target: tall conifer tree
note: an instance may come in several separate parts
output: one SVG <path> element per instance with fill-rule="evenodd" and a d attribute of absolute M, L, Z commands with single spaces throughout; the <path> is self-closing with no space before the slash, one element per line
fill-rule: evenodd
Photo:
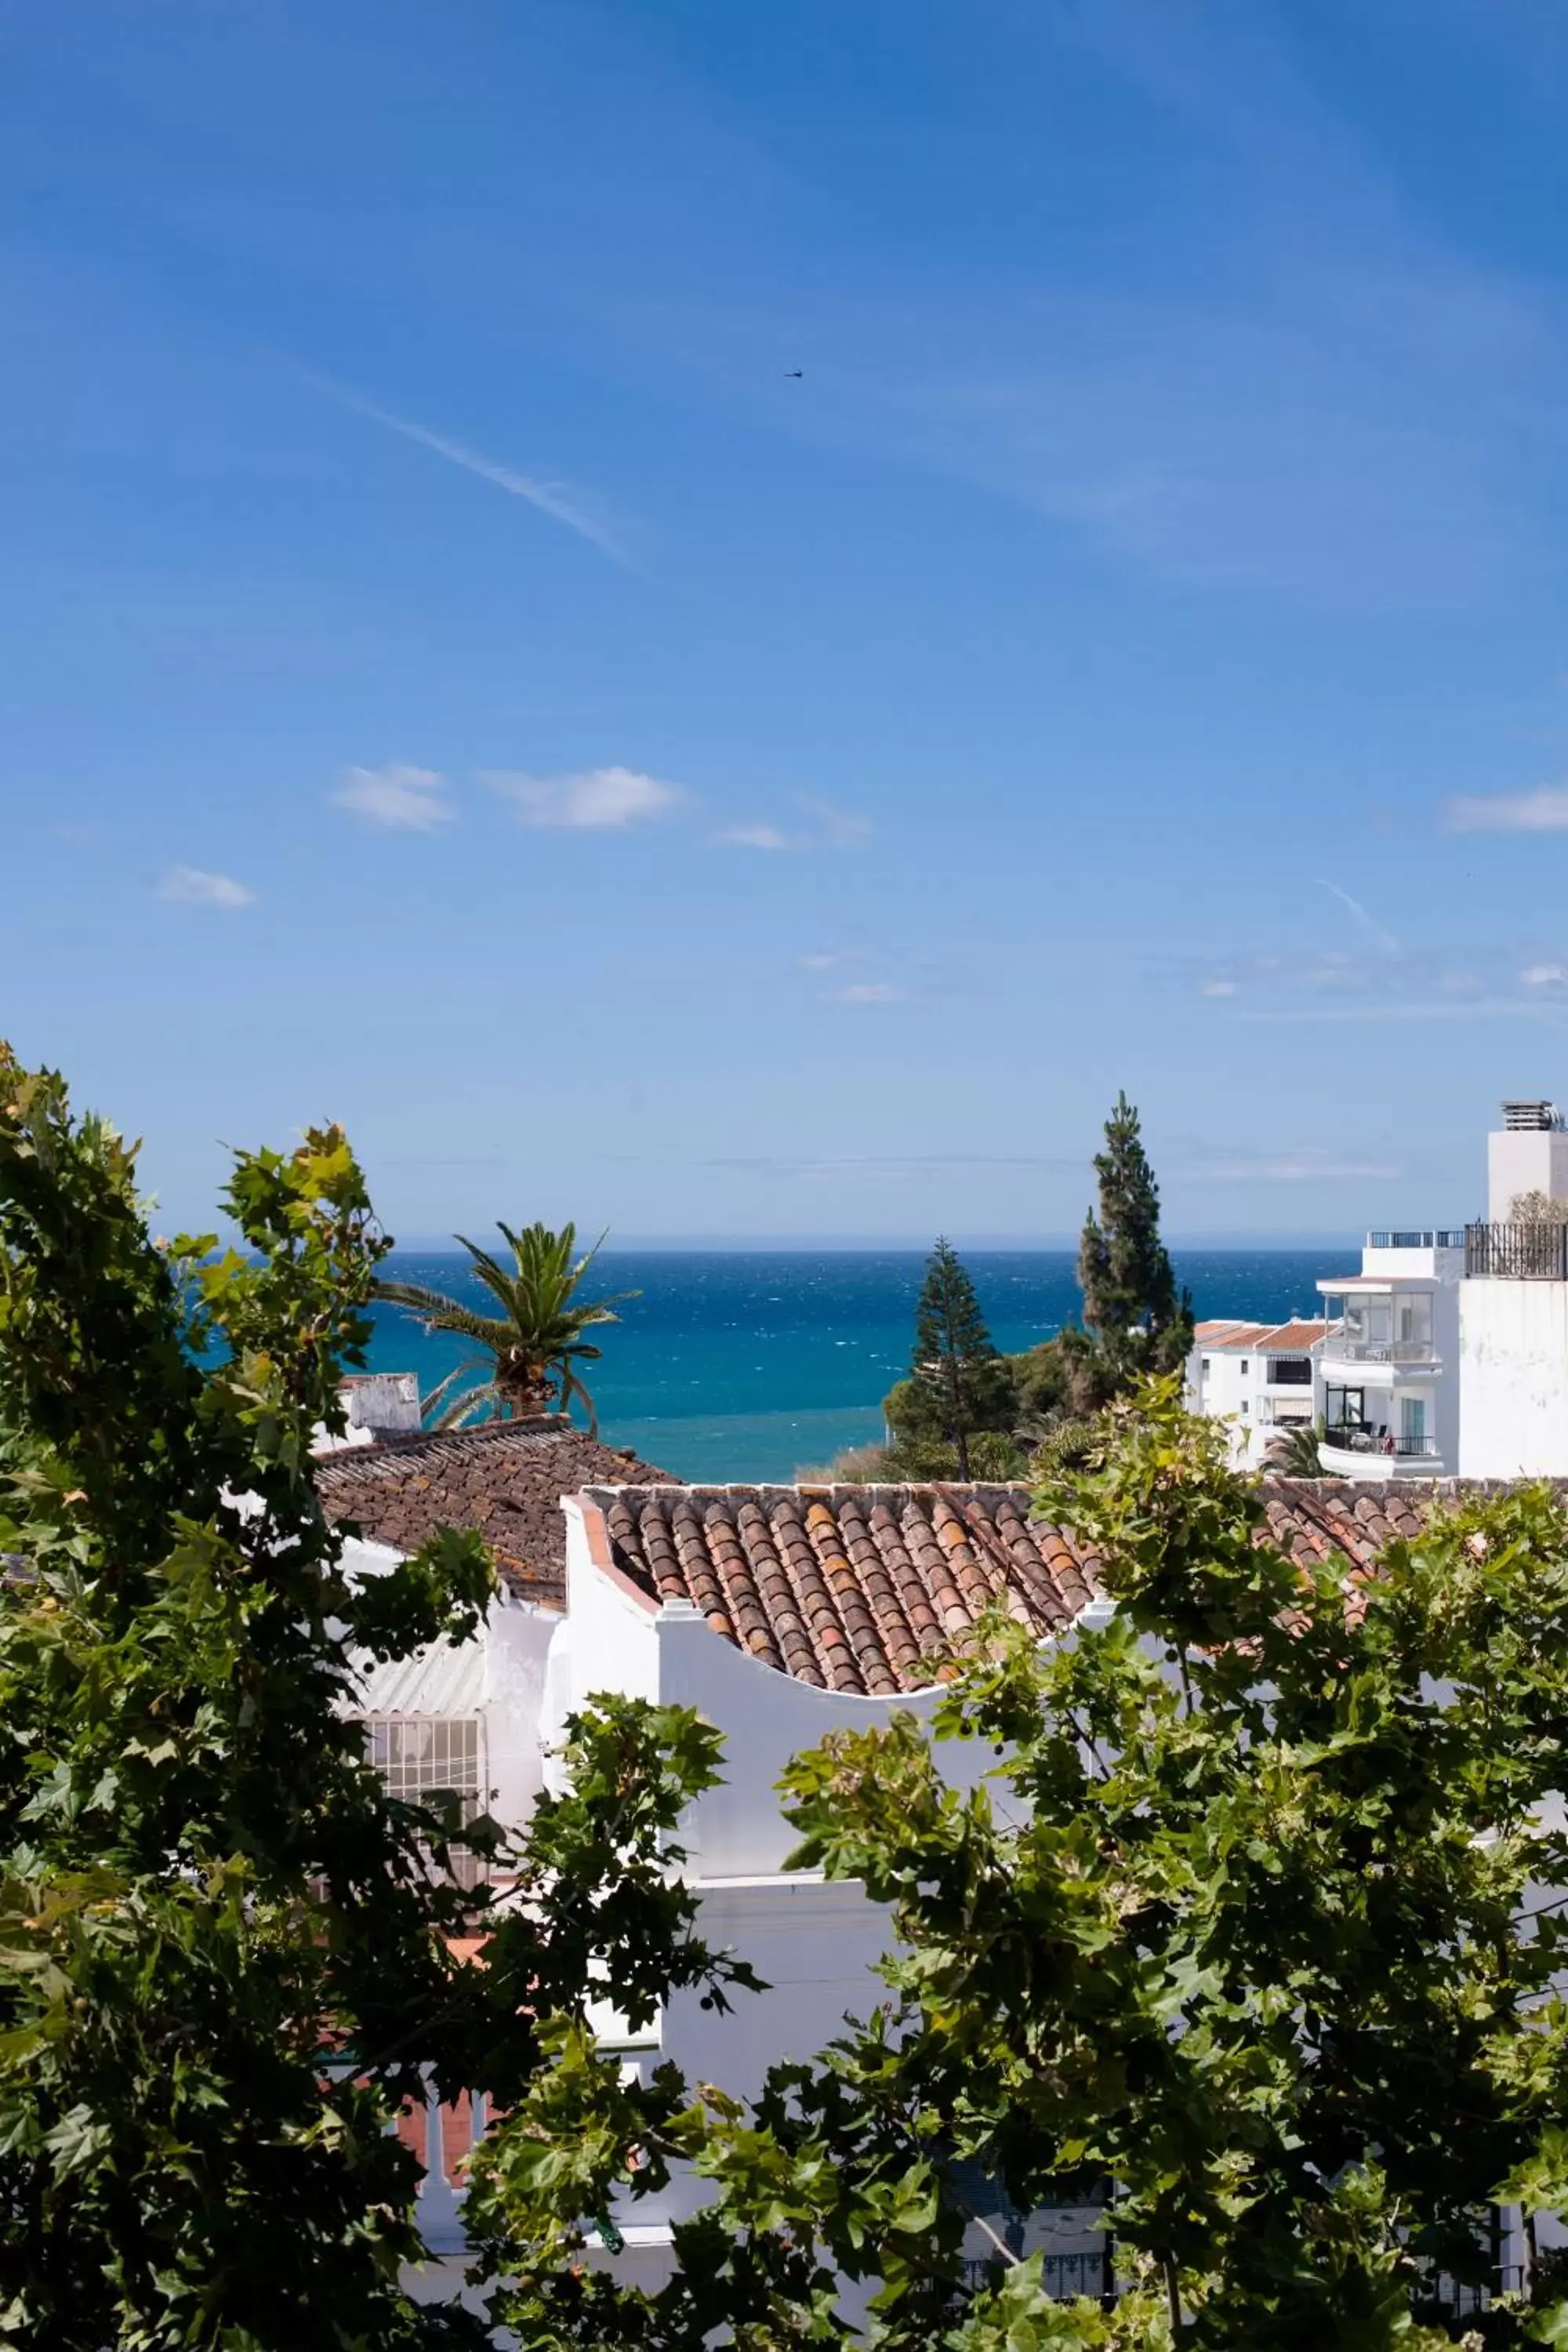
<path fill-rule="evenodd" d="M 992 1341 L 969 1274 L 947 1240 L 940 1235 L 930 1256 L 919 1305 L 911 1379 L 956 1452 L 959 1479 L 970 1479 L 969 1438 L 982 1431 L 1005 1425 L 1012 1391 L 1006 1366 Z"/>
<path fill-rule="evenodd" d="M 1121 1091 L 1105 1128 L 1106 1145 L 1094 1162 L 1099 1182 L 1099 1214 L 1089 1212 L 1079 1245 L 1079 1276 L 1084 1297 L 1083 1319 L 1112 1391 L 1141 1373 L 1175 1370 L 1191 1348 L 1194 1329 L 1190 1294 L 1177 1287 L 1169 1255 L 1159 1235 L 1159 1190 L 1142 1143 L 1138 1112 Z"/>

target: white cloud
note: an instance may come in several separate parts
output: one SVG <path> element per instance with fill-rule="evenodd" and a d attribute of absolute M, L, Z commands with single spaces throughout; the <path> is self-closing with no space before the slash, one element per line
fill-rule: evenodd
<path fill-rule="evenodd" d="M 1559 962 L 1539 962 L 1525 968 L 1520 974 L 1521 983 L 1528 987 L 1537 988 L 1568 984 L 1568 966 Z"/>
<path fill-rule="evenodd" d="M 790 839 L 780 828 L 766 823 L 742 822 L 722 828 L 713 837 L 720 845 L 744 847 L 765 852 L 780 852 L 791 847 Z"/>
<path fill-rule="evenodd" d="M 1398 1163 L 1336 1158 L 1310 1149 L 1270 1155 L 1220 1157 L 1182 1169 L 1183 1177 L 1214 1182 L 1290 1183 L 1352 1181 L 1393 1181 L 1405 1172 Z"/>
<path fill-rule="evenodd" d="M 867 982 L 849 984 L 838 989 L 823 992 L 822 1002 L 847 1005 L 865 1005 L 884 1004 L 903 1001 L 907 992 L 886 982 Z"/>
<path fill-rule="evenodd" d="M 592 543 L 613 561 L 626 565 L 631 560 L 605 524 L 593 513 L 583 494 L 565 484 L 529 475 L 489 458 L 457 441 L 382 408 L 344 389 L 313 378 L 344 405 L 514 497 L 521 499 Z"/>
<path fill-rule="evenodd" d="M 537 778 L 522 772 L 486 772 L 485 782 L 517 806 L 523 822 L 532 826 L 585 830 L 607 830 L 667 814 L 685 797 L 679 787 L 618 765 L 549 778 Z"/>
<path fill-rule="evenodd" d="M 1568 785 L 1551 785 L 1511 795 L 1451 797 L 1442 804 L 1442 829 L 1451 833 L 1500 832 L 1505 833 L 1535 833 L 1568 831 Z"/>
<path fill-rule="evenodd" d="M 847 965 L 868 961 L 866 950 L 857 948 L 833 950 L 820 950 L 803 953 L 797 960 L 799 968 L 807 972 L 821 973 Z"/>
<path fill-rule="evenodd" d="M 1211 999 L 1226 999 L 1237 995 L 1239 991 L 1239 983 L 1236 979 L 1225 976 L 1212 976 L 1199 982 L 1198 992 L 1202 996 Z"/>
<path fill-rule="evenodd" d="M 158 895 L 167 900 L 231 910 L 254 904 L 255 895 L 248 887 L 225 875 L 178 864 L 167 868 L 159 885 Z"/>
<path fill-rule="evenodd" d="M 390 829 L 428 831 L 451 819 L 454 813 L 444 798 L 445 779 L 439 772 L 395 761 L 375 770 L 357 766 L 348 769 L 331 797 L 334 803 L 369 822 Z"/>
<path fill-rule="evenodd" d="M 872 821 L 858 813 L 845 810 L 819 796 L 796 793 L 792 796 L 795 803 L 816 825 L 821 842 L 831 847 L 846 847 L 857 845 L 868 839 L 873 832 Z"/>

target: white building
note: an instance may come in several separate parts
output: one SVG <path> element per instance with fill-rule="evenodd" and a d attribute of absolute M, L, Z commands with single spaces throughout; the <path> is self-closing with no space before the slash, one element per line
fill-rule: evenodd
<path fill-rule="evenodd" d="M 1260 1324 L 1227 1318 L 1198 1323 L 1187 1367 L 1186 1395 L 1189 1411 L 1230 1421 L 1233 1457 L 1239 1466 L 1262 1467 L 1269 1444 L 1281 1430 L 1313 1423 L 1318 1412 L 1316 1369 L 1326 1332 L 1324 1322 L 1298 1318 L 1282 1324 Z"/>
<path fill-rule="evenodd" d="M 873 1968 L 889 1942 L 888 1920 L 859 1886 L 784 1868 L 793 1841 L 774 1786 L 787 1759 L 838 1726 L 868 1727 L 900 1707 L 929 1717 L 937 1697 L 923 1674 L 955 1660 L 981 1613 L 999 1600 L 1043 1642 L 1067 1640 L 1107 1612 L 1089 1562 L 1068 1530 L 1032 1520 L 1027 1488 L 1004 1486 L 695 1487 L 625 1481 L 627 1462 L 552 1422 L 390 1441 L 328 1456 L 317 1473 L 328 1511 L 360 1523 L 356 1565 L 370 1571 L 442 1524 L 478 1525 L 509 1542 L 502 1591 L 478 1641 L 370 1673 L 360 1701 L 374 1754 L 403 1788 L 469 1786 L 500 1818 L 522 1822 L 549 1771 L 565 1717 L 601 1692 L 694 1706 L 723 1736 L 725 1781 L 691 1805 L 681 1833 L 707 1937 L 747 1958 L 770 1988 L 719 2015 L 685 1995 L 639 2040 L 606 2032 L 626 2065 L 647 2070 L 664 2060 L 741 2095 L 755 2090 L 773 2062 L 812 2056 L 883 1994 Z M 1326 1543 L 1363 1562 L 1368 1544 L 1410 1526 L 1410 1488 L 1314 1489 L 1276 1481 L 1263 1489 L 1275 1539 L 1320 1556 Z M 427 2168 L 420 2210 L 432 2260 L 416 2290 L 432 2297 L 457 2292 L 464 2265 L 459 2158 L 485 2122 L 480 2101 L 411 2118 L 407 2135 Z M 1064 2208 L 1026 2217 L 999 2210 L 986 2216 L 1020 2252 L 1046 2252 L 1048 2277 L 1064 2294 L 1101 2289 L 1104 2242 L 1088 2209 Z M 680 2180 L 617 2217 L 626 2246 L 613 2260 L 647 2284 L 664 2275 L 672 2225 L 702 2192 Z M 948 1742 L 935 1749 L 939 1768 L 962 1786 L 994 1760 L 979 1742 Z M 990 2246 L 977 2229 L 969 2252 L 981 2260 Z"/>
<path fill-rule="evenodd" d="M 1463 1230 L 1417 1229 L 1369 1233 L 1359 1273 L 1321 1281 L 1328 1326 L 1321 1355 L 1317 1410 L 1325 1433 L 1319 1454 L 1325 1475 L 1354 1478 L 1453 1475 L 1459 1465 L 1459 1289 L 1467 1260 Z"/>
<path fill-rule="evenodd" d="M 1568 1475 L 1568 1131 L 1552 1104 L 1505 1102 L 1501 1127 L 1488 1137 L 1488 1220 L 1461 1228 L 1370 1233 L 1359 1274 L 1321 1281 L 1328 1323 L 1315 1398 L 1325 1433 L 1319 1457 L 1326 1475 L 1361 1480 L 1453 1475 L 1494 1478 Z"/>
<path fill-rule="evenodd" d="M 1489 1137 L 1488 1223 L 1468 1228 L 1465 1276 L 1460 1286 L 1458 1360 L 1461 1402 L 1458 1471 L 1468 1477 L 1562 1475 L 1568 1469 L 1568 1137 L 1563 1116 L 1551 1103 L 1534 1101 L 1505 1103 L 1502 1129 Z M 1551 1214 L 1559 1203 L 1561 1223 Z"/>

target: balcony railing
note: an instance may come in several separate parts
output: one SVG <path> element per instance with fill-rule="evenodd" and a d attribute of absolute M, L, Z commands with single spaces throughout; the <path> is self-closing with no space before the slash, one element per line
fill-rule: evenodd
<path fill-rule="evenodd" d="M 1320 1443 L 1334 1449 L 1367 1454 L 1378 1454 L 1395 1459 L 1440 1459 L 1438 1444 L 1434 1436 L 1380 1436 L 1374 1427 L 1369 1423 L 1343 1423 L 1324 1427 Z"/>
<path fill-rule="evenodd" d="M 1053 2300 L 1069 2300 L 1083 2296 L 1109 2299 L 1116 2291 L 1112 2269 L 1104 2249 L 1044 2254 L 1042 2261 L 1043 2283 L 1047 2295 Z M 1005 2278 L 1006 2264 L 999 2258 L 970 2258 L 963 2262 L 963 2283 L 974 2292 L 996 2285 Z"/>
<path fill-rule="evenodd" d="M 1427 1363 L 1436 1360 L 1433 1340 L 1368 1340 L 1331 1334 L 1325 1343 L 1325 1357 L 1339 1360 L 1396 1363 Z"/>
<path fill-rule="evenodd" d="M 1471 1224 L 1466 1228 L 1466 1276 L 1470 1278 L 1568 1281 L 1568 1223 L 1495 1223 Z"/>
<path fill-rule="evenodd" d="M 1402 1248 L 1458 1248 L 1465 1246 L 1466 1236 L 1465 1228 L 1455 1229 L 1373 1230 L 1367 1233 L 1366 1247 L 1377 1249 Z"/>

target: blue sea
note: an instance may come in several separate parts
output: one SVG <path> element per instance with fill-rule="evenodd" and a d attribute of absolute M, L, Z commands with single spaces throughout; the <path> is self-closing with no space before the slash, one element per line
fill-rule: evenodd
<path fill-rule="evenodd" d="M 595 1332 L 604 1358 L 586 1370 L 605 1442 L 627 1447 L 684 1481 L 788 1481 L 802 1465 L 820 1465 L 842 1448 L 880 1440 L 882 1395 L 907 1371 L 924 1260 L 919 1252 L 605 1252 L 585 1278 L 584 1296 L 636 1290 L 618 1310 L 622 1319 Z M 1198 1250 L 1172 1253 L 1199 1317 L 1234 1316 L 1272 1320 L 1317 1310 L 1316 1281 L 1355 1265 L 1358 1253 L 1341 1251 Z M 1070 1251 L 966 1251 L 963 1255 L 996 1345 L 1017 1352 L 1055 1333 L 1077 1316 L 1080 1300 Z M 426 1331 L 403 1310 L 381 1306 L 370 1360 L 376 1370 L 414 1370 L 426 1393 L 467 1352 L 463 1342 Z M 395 1278 L 426 1284 L 487 1307 L 489 1299 L 463 1255 L 397 1250 L 383 1270 Z"/>

